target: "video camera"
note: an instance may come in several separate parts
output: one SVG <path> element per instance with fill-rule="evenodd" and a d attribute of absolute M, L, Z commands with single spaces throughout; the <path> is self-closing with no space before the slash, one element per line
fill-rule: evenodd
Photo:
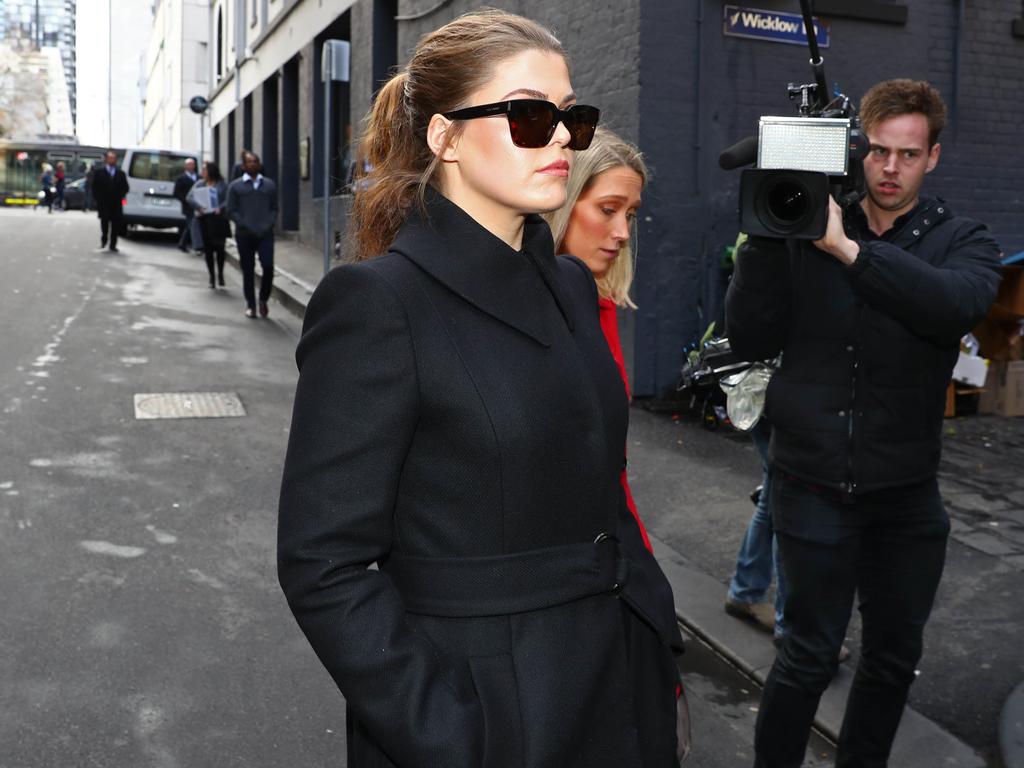
<path fill-rule="evenodd" d="M 816 240 L 824 236 L 828 223 L 829 196 L 834 195 L 840 206 L 845 207 L 862 199 L 865 193 L 863 162 L 869 150 L 868 141 L 862 132 L 856 109 L 848 97 L 838 92 L 829 100 L 823 60 L 819 52 L 809 0 L 800 0 L 815 83 L 787 86 L 790 100 L 798 100 L 798 117 L 764 116 L 760 118 L 758 136 L 744 139 L 721 153 L 718 163 L 725 171 L 756 163 L 756 168 L 744 170 L 741 176 L 739 202 L 739 230 L 750 235 Z"/>

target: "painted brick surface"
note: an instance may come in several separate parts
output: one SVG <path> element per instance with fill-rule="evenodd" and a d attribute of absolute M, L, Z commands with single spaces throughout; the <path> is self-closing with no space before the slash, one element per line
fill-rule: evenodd
<path fill-rule="evenodd" d="M 641 210 L 635 298 L 641 309 L 628 320 L 623 341 L 637 397 L 663 397 L 674 390 L 684 347 L 698 339 L 710 322 L 719 318 L 725 289 L 720 266 L 723 250 L 736 239 L 736 202 L 739 174 L 719 170 L 716 157 L 725 146 L 755 131 L 759 114 L 794 114 L 785 85 L 812 81 L 806 47 L 725 37 L 722 32 L 722 3 L 717 0 L 583 0 L 568 4 L 545 0 L 497 0 L 490 5 L 526 15 L 550 27 L 562 41 L 571 57 L 573 85 L 581 100 L 601 107 L 605 123 L 641 147 L 654 173 Z M 1024 141 L 1024 41 L 1011 35 L 1011 21 L 1021 16 L 1020 0 L 992 0 L 984 3 L 902 0 L 909 10 L 906 25 L 831 17 L 831 46 L 823 51 L 829 81 L 857 100 L 874 82 L 891 77 L 925 78 L 937 85 L 951 107 L 939 168 L 929 178 L 925 191 L 944 197 L 955 211 L 987 223 L 1008 254 L 1024 250 Z M 391 22 L 387 0 L 359 0 L 351 10 L 352 65 L 351 112 L 355 126 L 368 109 L 376 83 L 372 74 L 374 37 L 382 21 L 397 25 L 397 64 L 403 63 L 421 36 L 480 4 L 469 0 L 456 0 L 418 19 Z M 312 137 L 313 50 L 311 42 L 301 48 L 299 136 Z M 301 239 L 319 245 L 321 223 L 309 180 L 300 184 Z M 757 0 L 752 7 L 798 12 L 797 0 Z M 417 0 L 397 0 L 397 15 L 414 15 L 434 5 Z M 259 145 L 261 103 L 254 103 L 254 142 Z M 241 147 L 241 109 L 237 110 L 236 147 Z M 226 121 L 221 126 L 221 153 L 227 149 Z"/>

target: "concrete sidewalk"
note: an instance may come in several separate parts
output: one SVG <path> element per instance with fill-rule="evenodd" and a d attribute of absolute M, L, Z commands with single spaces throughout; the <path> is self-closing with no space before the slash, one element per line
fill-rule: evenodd
<path fill-rule="evenodd" d="M 647 467 L 642 496 L 647 497 L 647 505 L 641 505 L 657 558 L 673 586 L 679 619 L 691 631 L 761 686 L 776 655 L 769 635 L 724 613 L 723 604 L 726 591 L 725 574 L 714 576 L 705 573 L 669 542 L 672 528 L 655 507 L 694 503 L 692 498 L 684 500 L 677 483 L 679 473 L 691 468 L 679 467 L 678 458 L 667 450 L 665 433 L 652 423 L 656 416 L 635 411 L 631 419 L 629 450 L 631 467 Z M 904 714 L 889 763 L 895 768 L 985 768 L 987 762 L 972 748 L 908 706 Z M 302 317 L 309 298 L 323 274 L 322 254 L 298 242 L 282 239 L 275 244 L 274 298 L 286 308 Z M 853 674 L 850 665 L 844 665 L 822 699 L 816 718 L 816 728 L 832 741 L 837 739 Z M 758 478 L 754 461 L 750 465 L 750 476 L 737 478 L 733 467 L 711 462 L 692 470 L 700 476 L 694 485 L 710 488 L 753 487 Z M 237 265 L 237 253 L 229 240 L 228 259 Z"/>

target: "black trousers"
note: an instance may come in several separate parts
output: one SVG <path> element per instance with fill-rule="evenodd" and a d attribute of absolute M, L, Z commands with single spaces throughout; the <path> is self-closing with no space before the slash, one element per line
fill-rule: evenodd
<path fill-rule="evenodd" d="M 846 503 L 837 492 L 814 488 L 780 472 L 773 471 L 771 488 L 773 521 L 788 589 L 784 615 L 790 632 L 779 652 L 763 691 L 755 733 L 755 768 L 798 768 L 802 763 L 819 698 L 836 672 L 838 654 L 857 594 L 863 629 L 861 655 L 848 699 L 837 750 L 836 768 L 885 768 L 923 645 L 923 631 L 931 610 L 944 565 L 949 524 L 936 481 L 866 494 Z"/>
<path fill-rule="evenodd" d="M 191 226 L 194 215 L 194 211 L 190 207 L 183 210 L 185 218 L 185 222 L 179 237 L 178 246 L 185 248 L 192 248 Z"/>
<path fill-rule="evenodd" d="M 107 245 L 109 235 L 109 244 L 110 248 L 115 248 L 117 243 L 118 238 L 123 226 L 123 213 L 119 205 L 117 208 L 108 212 L 104 211 L 100 216 L 101 228 L 101 248 Z"/>
<path fill-rule="evenodd" d="M 243 275 L 243 293 L 247 306 L 252 309 L 256 308 L 254 284 L 255 266 L 255 261 L 257 254 L 262 268 L 262 273 L 259 292 L 259 302 L 267 302 L 271 294 L 274 266 L 273 258 L 274 252 L 274 237 L 272 232 L 262 237 L 256 237 L 240 233 L 236 233 L 236 242 L 241 270 Z"/>

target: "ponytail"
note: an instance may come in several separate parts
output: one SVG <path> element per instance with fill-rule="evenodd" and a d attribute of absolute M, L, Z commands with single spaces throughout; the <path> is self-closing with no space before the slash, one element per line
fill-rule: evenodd
<path fill-rule="evenodd" d="M 380 90 L 366 120 L 360 148 L 361 161 L 369 164 L 369 172 L 360 191 L 356 194 L 352 210 L 355 246 L 354 261 L 364 260 L 384 252 L 393 240 L 406 216 L 423 173 L 433 157 L 425 141 L 417 139 L 410 112 L 406 107 L 405 90 L 408 74 L 403 70 L 391 78 Z"/>

